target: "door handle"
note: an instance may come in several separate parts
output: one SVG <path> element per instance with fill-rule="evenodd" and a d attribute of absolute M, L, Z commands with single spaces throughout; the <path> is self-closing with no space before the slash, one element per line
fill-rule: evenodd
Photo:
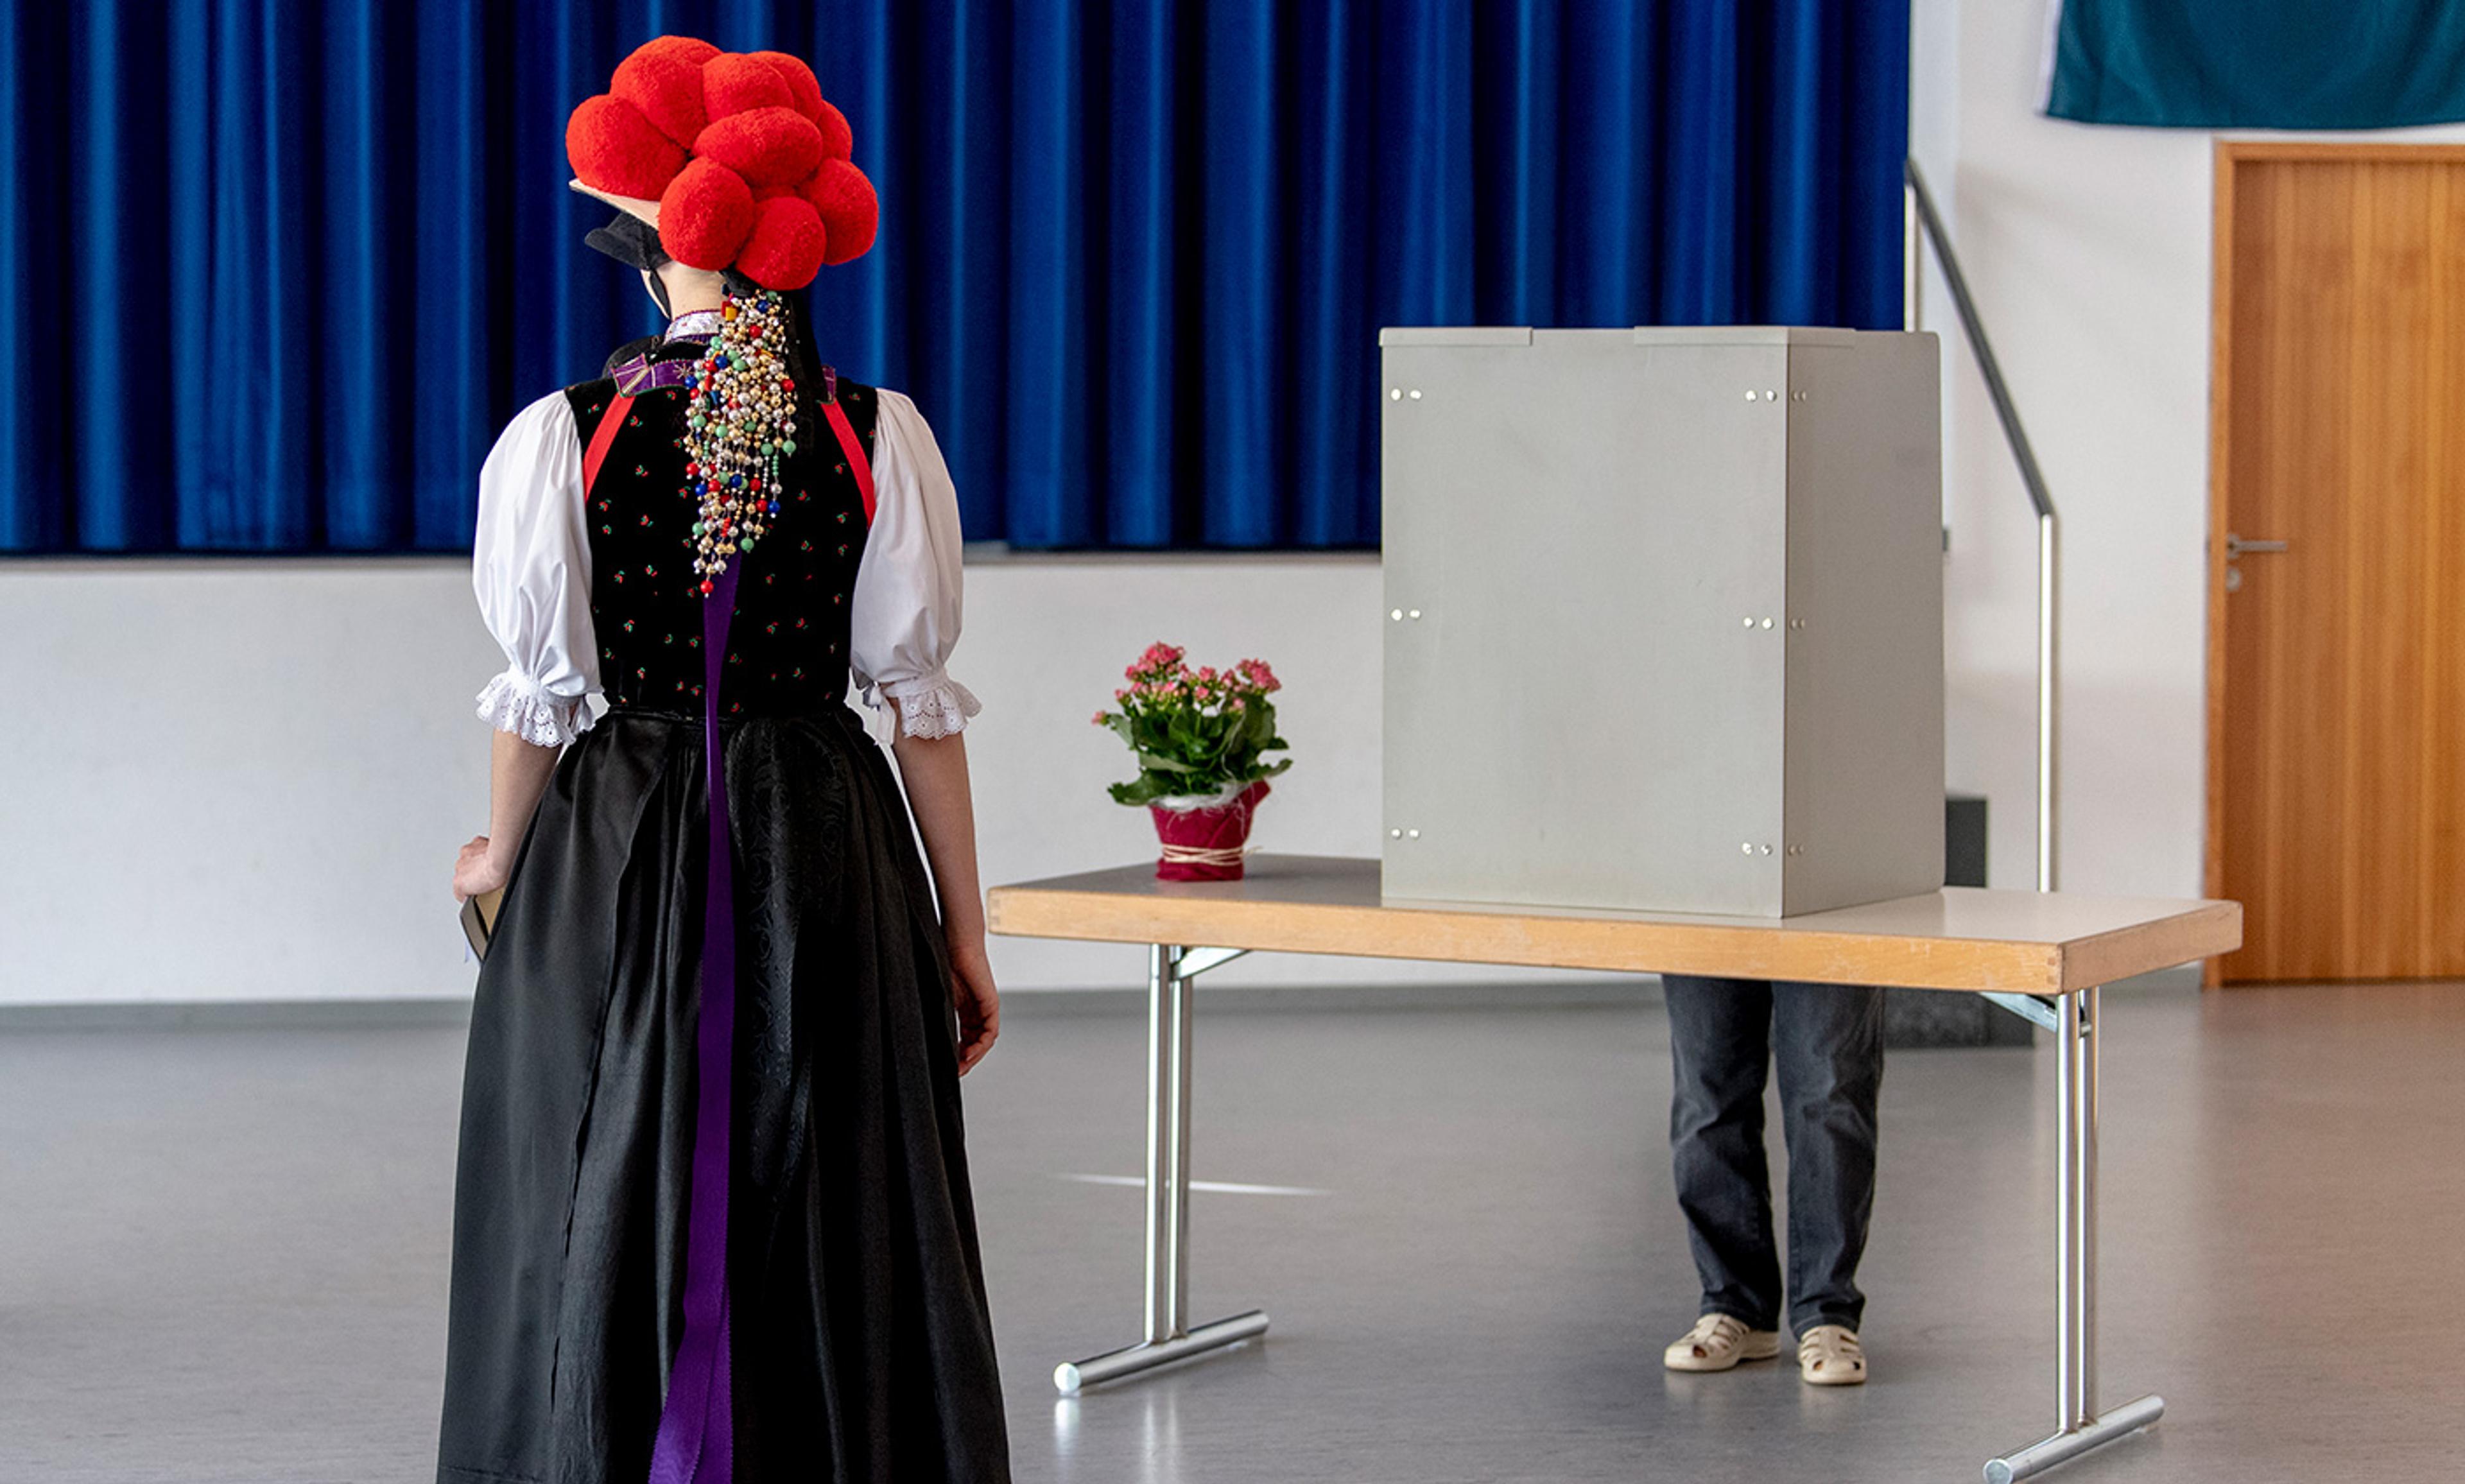
<path fill-rule="evenodd" d="M 2228 593 L 2238 592 L 2242 585 L 2242 572 L 2234 564 L 2243 555 L 2285 553 L 2290 550 L 2289 543 L 2279 540 L 2247 540 L 2230 531 L 2225 538 L 2225 558 L 2224 586 Z"/>

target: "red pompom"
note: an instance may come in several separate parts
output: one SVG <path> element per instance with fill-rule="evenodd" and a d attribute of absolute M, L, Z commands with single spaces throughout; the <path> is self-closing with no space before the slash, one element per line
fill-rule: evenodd
<path fill-rule="evenodd" d="M 824 144 L 824 159 L 852 160 L 853 141 L 852 128 L 841 111 L 826 100 L 820 100 L 815 122 L 822 135 Z"/>
<path fill-rule="evenodd" d="M 872 246 L 877 227 L 878 208 L 874 187 L 860 169 L 845 160 L 826 160 L 804 188 L 806 196 L 815 209 L 827 233 L 826 265 L 837 265 L 860 255 Z"/>
<path fill-rule="evenodd" d="M 765 288 L 782 291 L 799 290 L 811 283 L 824 262 L 826 244 L 824 225 L 810 202 L 793 195 L 766 200 L 758 207 L 754 227 L 735 263 L 738 269 Z"/>
<path fill-rule="evenodd" d="M 749 55 L 722 54 L 708 60 L 702 67 L 703 100 L 708 118 L 713 121 L 759 109 L 792 108 L 793 95 L 789 84 L 775 67 Z"/>
<path fill-rule="evenodd" d="M 811 173 L 822 159 L 822 138 L 815 124 L 789 107 L 766 107 L 717 119 L 703 129 L 693 144 L 696 156 L 732 168 L 753 185 L 799 182 Z"/>
<path fill-rule="evenodd" d="M 688 36 L 671 34 L 655 38 L 636 49 L 630 58 L 653 55 L 673 56 L 698 68 L 721 53 L 721 48 L 705 40 Z"/>
<path fill-rule="evenodd" d="M 679 146 L 687 148 L 705 123 L 701 69 L 705 54 L 697 55 L 694 49 L 708 46 L 690 37 L 660 37 L 637 49 L 615 68 L 610 92 L 632 105 L 660 132 Z"/>
<path fill-rule="evenodd" d="M 823 100 L 819 83 L 811 67 L 801 59 L 787 54 L 773 51 L 758 51 L 744 55 L 768 64 L 777 72 L 789 90 L 789 105 L 807 119 L 818 121 Z"/>
<path fill-rule="evenodd" d="M 694 160 L 678 172 L 660 198 L 660 240 L 670 256 L 692 267 L 715 272 L 732 264 L 753 227 L 754 206 L 746 181 L 732 170 L 707 160 Z"/>
<path fill-rule="evenodd" d="M 576 176 L 588 187 L 614 194 L 655 199 L 686 161 L 685 151 L 666 137 L 632 104 L 607 94 L 586 100 L 569 118 L 566 134 L 568 156 Z"/>

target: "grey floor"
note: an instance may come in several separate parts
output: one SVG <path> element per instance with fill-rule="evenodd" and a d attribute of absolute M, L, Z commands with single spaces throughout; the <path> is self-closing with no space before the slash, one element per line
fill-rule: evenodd
<path fill-rule="evenodd" d="M 1872 1385 L 1816 1392 L 1773 1364 L 1711 1378 L 1665 1374 L 1656 1354 L 1693 1315 L 1693 1278 L 1665 1173 L 1666 1033 L 1652 1006 L 1209 1013 L 1200 993 L 1198 1177 L 1302 1192 L 1197 1195 L 1194 1301 L 1204 1316 L 1264 1305 L 1275 1324 L 1264 1343 L 1073 1402 L 1055 1398 L 1050 1366 L 1134 1338 L 1141 1220 L 1137 1190 L 1071 1177 L 1131 1175 L 1141 1161 L 1143 1023 L 1131 1016 L 1019 1011 L 997 1054 L 967 1084 L 985 1235 L 1021 1484 L 1272 1484 L 1276 1481 L 1973 1480 L 1984 1458 L 2048 1430 L 2052 1062 L 2042 1049 L 1900 1052 L 1887 1073 L 1880 1200 L 1867 1273 Z M 415 1481 L 427 1477 L 437 1392 L 459 1030 L 435 1027 L 0 1031 L 0 1482 Z M 2465 1432 L 2465 1371 L 2448 1301 L 2465 1234 L 2465 987 L 2420 986 L 2115 995 L 2106 1061 L 2103 1360 L 2109 1400 L 2162 1389 L 2170 1410 L 2161 1429 L 2066 1470 L 2078 1482 L 2449 1477 Z"/>

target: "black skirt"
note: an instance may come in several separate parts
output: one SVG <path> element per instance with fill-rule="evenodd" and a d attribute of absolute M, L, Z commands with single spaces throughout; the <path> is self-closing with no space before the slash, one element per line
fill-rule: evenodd
<path fill-rule="evenodd" d="M 813 717 L 750 719 L 722 727 L 735 848 L 738 991 L 728 1237 L 735 1479 L 876 1484 L 1008 1480 L 1006 1432 L 964 1149 L 949 970 L 927 878 L 887 761 L 844 704 Z M 439 1484 L 643 1484 L 679 1334 L 697 1076 L 696 1037 L 706 837 L 700 718 L 617 708 L 566 752 L 522 847 L 474 1005 L 461 1125 Z"/>

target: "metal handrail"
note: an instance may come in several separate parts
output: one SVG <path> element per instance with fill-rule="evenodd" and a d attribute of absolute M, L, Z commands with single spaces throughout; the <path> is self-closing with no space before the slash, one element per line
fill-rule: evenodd
<path fill-rule="evenodd" d="M 2058 525 L 2055 507 L 1954 249 L 1917 161 L 1905 160 L 1904 260 L 1904 324 L 1909 329 L 1921 328 L 1921 248 L 1930 244 L 1943 271 L 1944 281 L 2036 517 L 2038 527 L 2038 749 L 2037 890 L 2054 891 L 2056 883 L 2057 719 L 2058 611 L 2057 608 Z"/>

